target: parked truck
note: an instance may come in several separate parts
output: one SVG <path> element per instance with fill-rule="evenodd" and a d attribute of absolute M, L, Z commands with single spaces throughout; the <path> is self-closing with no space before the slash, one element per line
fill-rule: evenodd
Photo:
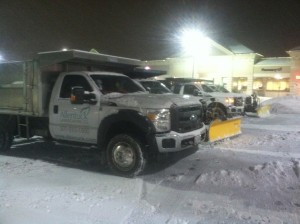
<path fill-rule="evenodd" d="M 210 120 L 220 116 L 231 117 L 243 114 L 244 112 L 244 105 L 243 98 L 239 96 L 235 96 L 234 94 L 230 93 L 222 93 L 215 91 L 208 84 L 203 83 L 196 80 L 182 79 L 173 78 L 175 79 L 166 79 L 170 82 L 171 80 L 173 83 L 171 89 L 174 93 L 184 95 L 182 94 L 188 95 L 192 95 L 201 97 L 207 101 L 207 116 Z"/>
<path fill-rule="evenodd" d="M 234 136 L 241 134 L 241 116 L 244 112 L 244 105 L 243 98 L 235 96 L 230 93 L 224 93 L 216 92 L 207 85 L 201 81 L 193 79 L 185 78 L 167 78 L 165 82 L 167 82 L 171 89 L 175 94 L 184 95 L 189 95 L 198 97 L 204 100 L 206 104 L 206 107 L 204 119 L 206 125 L 209 126 L 208 131 L 208 139 L 211 141 L 215 141 Z"/>
<path fill-rule="evenodd" d="M 222 99 L 229 98 L 228 94 L 224 94 L 225 96 L 218 97 L 219 102 L 215 100 L 212 96 L 208 95 L 205 98 L 203 93 L 199 94 L 199 89 L 189 92 L 188 91 L 184 92 L 185 85 L 182 83 L 171 83 L 166 80 L 144 79 L 137 79 L 136 81 L 140 83 L 145 89 L 151 93 L 160 94 L 174 94 L 171 90 L 166 87 L 162 82 L 169 84 L 169 87 L 173 89 L 173 91 L 176 90 L 176 86 L 181 88 L 181 92 L 175 92 L 177 93 L 193 95 L 202 103 L 202 108 L 203 112 L 202 115 L 202 119 L 206 126 L 207 132 L 207 136 L 206 140 L 211 142 L 219 140 L 241 134 L 241 130 L 240 125 L 241 121 L 241 117 L 229 118 L 227 113 L 226 106 L 221 103 L 223 103 Z M 194 83 L 189 83 L 188 81 L 187 85 L 193 87 Z M 202 85 L 202 89 L 207 86 Z M 234 99 L 232 95 L 229 96 Z M 228 107 L 232 110 L 234 108 Z"/>
<path fill-rule="evenodd" d="M 34 60 L 19 62 L 0 63 L 0 152 L 9 150 L 14 138 L 18 137 L 29 138 L 36 136 L 41 136 L 47 139 L 74 144 L 85 144 L 97 146 L 101 154 L 106 160 L 110 168 L 118 174 L 124 176 L 135 176 L 142 172 L 152 154 L 180 151 L 193 147 L 201 142 L 205 133 L 205 126 L 202 120 L 202 106 L 200 102 L 192 97 L 168 95 L 158 97 L 148 93 L 125 74 L 131 74 L 141 63 L 137 60 L 75 50 L 39 53 Z"/>

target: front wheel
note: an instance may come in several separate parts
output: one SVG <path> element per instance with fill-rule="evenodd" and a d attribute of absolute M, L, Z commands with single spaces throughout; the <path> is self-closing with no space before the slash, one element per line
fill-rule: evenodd
<path fill-rule="evenodd" d="M 3 124 L 0 124 L 0 152 L 8 151 L 10 148 L 13 140 L 13 136 L 9 129 L 5 128 Z"/>
<path fill-rule="evenodd" d="M 226 119 L 226 110 L 225 112 L 222 108 L 217 105 L 216 106 L 212 106 L 207 108 L 206 115 L 206 123 L 208 124 L 212 121 L 218 118 L 222 120 L 225 119 Z"/>
<path fill-rule="evenodd" d="M 121 134 L 112 138 L 109 143 L 107 147 L 107 159 L 109 167 L 115 172 L 119 175 L 129 177 L 133 177 L 141 173 L 144 169 L 146 164 L 145 151 L 140 141 L 132 136 L 125 134 Z"/>

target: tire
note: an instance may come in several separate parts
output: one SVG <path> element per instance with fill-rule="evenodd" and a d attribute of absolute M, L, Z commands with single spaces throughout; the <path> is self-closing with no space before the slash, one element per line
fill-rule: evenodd
<path fill-rule="evenodd" d="M 107 161 L 109 166 L 111 170 L 121 176 L 129 177 L 133 177 L 138 175 L 144 170 L 146 163 L 145 151 L 143 148 L 143 146 L 138 139 L 126 134 L 120 134 L 112 138 L 108 144 L 107 149 Z"/>
<path fill-rule="evenodd" d="M 227 116 L 225 111 L 220 107 L 219 106 L 215 106 L 213 107 L 208 107 L 206 113 L 206 123 L 208 124 L 212 121 L 218 118 L 222 120 L 226 119 Z"/>
<path fill-rule="evenodd" d="M 9 150 L 12 144 L 13 138 L 13 136 L 9 129 L 5 128 L 5 126 L 4 125 L 0 123 L 0 152 L 4 152 Z"/>

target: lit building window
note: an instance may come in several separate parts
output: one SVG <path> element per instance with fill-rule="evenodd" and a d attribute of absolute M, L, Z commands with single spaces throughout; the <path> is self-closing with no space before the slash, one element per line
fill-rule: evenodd
<path fill-rule="evenodd" d="M 247 89 L 247 78 L 241 77 L 236 77 L 238 78 L 233 78 L 232 83 L 232 92 L 245 92 Z"/>
<path fill-rule="evenodd" d="M 266 90 L 269 91 L 289 91 L 289 80 L 287 79 L 275 80 L 277 79 L 272 79 L 267 81 Z"/>

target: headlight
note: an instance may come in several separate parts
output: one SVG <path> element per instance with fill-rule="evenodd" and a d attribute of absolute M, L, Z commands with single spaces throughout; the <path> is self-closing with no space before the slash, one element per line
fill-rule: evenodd
<path fill-rule="evenodd" d="M 163 109 L 161 110 L 147 110 L 147 114 L 146 115 L 153 123 L 155 127 L 157 132 L 165 132 L 170 130 L 170 113 L 168 109 Z"/>
<path fill-rule="evenodd" d="M 234 104 L 234 98 L 226 97 L 225 99 L 225 103 L 226 105 L 230 105 Z"/>

